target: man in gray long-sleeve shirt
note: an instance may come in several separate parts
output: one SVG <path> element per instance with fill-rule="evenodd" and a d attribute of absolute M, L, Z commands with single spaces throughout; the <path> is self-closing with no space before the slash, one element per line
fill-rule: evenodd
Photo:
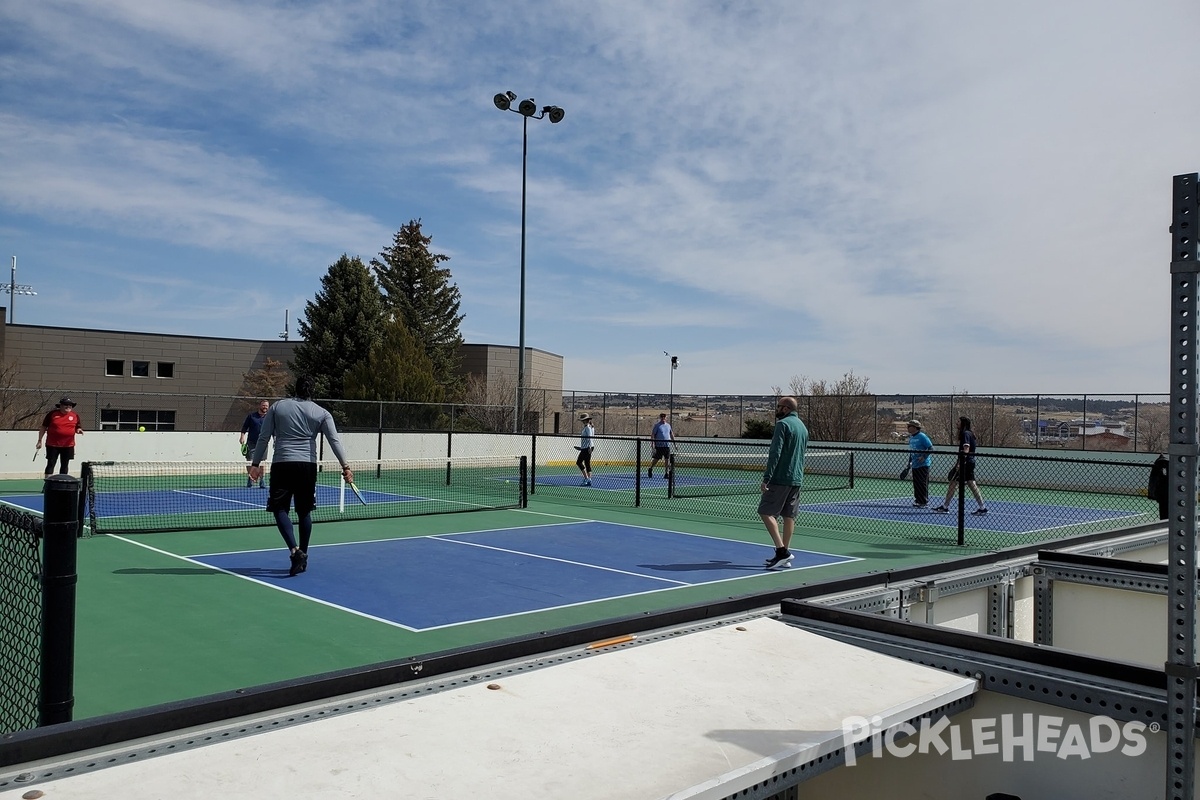
<path fill-rule="evenodd" d="M 251 480 L 261 480 L 263 472 L 261 464 L 271 438 L 275 441 L 269 497 L 266 509 L 274 514 L 277 526 L 290 552 L 291 564 L 289 575 L 294 576 L 306 570 L 308 546 L 311 538 L 312 521 L 311 514 L 316 505 L 317 458 L 316 437 L 322 432 L 342 467 L 343 477 L 347 483 L 353 483 L 353 476 L 331 415 L 311 400 L 315 384 L 310 376 L 301 376 L 296 383 L 295 397 L 282 400 L 271 406 L 265 417 L 251 462 L 250 473 Z M 293 498 L 298 519 L 299 545 L 295 539 L 289 511 Z"/>

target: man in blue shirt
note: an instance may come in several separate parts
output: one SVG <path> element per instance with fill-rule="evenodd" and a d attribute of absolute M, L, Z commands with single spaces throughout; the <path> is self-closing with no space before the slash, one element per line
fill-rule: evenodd
<path fill-rule="evenodd" d="M 919 508 L 927 508 L 930 470 L 932 461 L 931 456 L 933 449 L 932 441 L 922 430 L 921 422 L 911 419 L 907 424 L 910 454 L 909 459 L 913 484 L 914 501 L 913 506 Z"/>
<path fill-rule="evenodd" d="M 771 444 L 761 486 L 761 496 L 758 512 L 775 547 L 775 555 L 764 563 L 769 571 L 790 567 L 794 558 L 788 549 L 793 535 L 801 485 L 803 480 L 803 466 L 809 435 L 807 428 L 797 415 L 798 404 L 794 397 L 780 397 L 775 414 L 777 421 L 774 428 Z M 778 518 L 783 520 L 781 533 Z"/>
<path fill-rule="evenodd" d="M 647 473 L 648 478 L 653 478 L 653 468 L 661 458 L 664 462 L 664 478 L 669 479 L 672 471 L 673 459 L 671 453 L 671 445 L 674 440 L 673 432 L 666 413 L 660 413 L 658 422 L 653 426 L 652 437 L 654 452 Z"/>
<path fill-rule="evenodd" d="M 250 466 L 252 458 L 261 430 L 263 421 L 269 409 L 270 405 L 267 400 L 261 400 L 257 410 L 249 413 L 245 419 L 241 428 L 240 442 L 242 446 L 242 451 L 247 463 L 247 472 L 248 476 L 247 487 L 253 486 L 254 482 L 249 477 Z M 266 486 L 261 478 L 258 483 L 260 488 Z"/>

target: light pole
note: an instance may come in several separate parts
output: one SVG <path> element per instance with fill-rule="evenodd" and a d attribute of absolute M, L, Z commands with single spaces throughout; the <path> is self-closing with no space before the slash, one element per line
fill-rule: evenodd
<path fill-rule="evenodd" d="M 500 111 L 512 111 L 523 116 L 521 227 L 518 374 L 518 381 L 515 406 L 514 433 L 520 432 L 524 408 L 524 394 L 526 386 L 525 357 L 525 314 L 526 274 L 525 259 L 526 255 L 527 123 L 530 118 L 536 119 L 549 118 L 551 123 L 561 122 L 565 114 L 562 108 L 555 106 L 545 106 L 539 111 L 535 102 L 532 98 L 520 101 L 516 109 L 511 107 L 517 96 L 514 92 L 508 91 L 494 95 L 494 104 Z"/>
<path fill-rule="evenodd" d="M 37 296 L 37 292 L 33 290 L 33 286 L 22 284 L 16 284 L 16 255 L 12 256 L 10 282 L 7 284 L 0 284 L 0 291 L 7 291 L 9 294 L 8 322 L 14 322 L 14 307 L 15 295 Z"/>
<path fill-rule="evenodd" d="M 669 407 L 669 419 L 673 421 L 673 375 L 678 366 L 678 356 L 673 355 L 664 350 L 664 355 L 670 359 L 670 369 L 671 367 L 670 380 Z"/>

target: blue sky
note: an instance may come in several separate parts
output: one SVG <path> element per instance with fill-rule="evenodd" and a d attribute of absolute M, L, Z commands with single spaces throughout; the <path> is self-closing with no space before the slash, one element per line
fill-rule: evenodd
<path fill-rule="evenodd" d="M 491 97 L 506 89 L 567 111 L 562 124 L 529 123 L 527 345 L 564 355 L 567 389 L 663 392 L 672 378 L 664 350 L 680 356 L 675 392 L 764 394 L 797 376 L 832 381 L 852 370 L 878 392 L 1160 393 L 1167 389 L 1171 176 L 1200 170 L 1197 27 L 1200 8 L 1193 0 L 1070 0 L 994 3 L 777 0 L 769 2 L 524 2 L 42 0 L 0 3 L 0 254 L 39 295 L 16 298 L 15 322 L 272 340 L 318 291 L 320 278 L 343 252 L 370 260 L 409 219 L 420 218 L 461 291 L 467 342 L 517 344 L 522 118 L 496 110 Z"/>

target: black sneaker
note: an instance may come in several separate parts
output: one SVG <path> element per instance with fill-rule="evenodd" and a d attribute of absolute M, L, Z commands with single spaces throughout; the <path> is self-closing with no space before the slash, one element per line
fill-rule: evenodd
<path fill-rule="evenodd" d="M 652 470 L 648 469 L 646 475 L 647 473 L 647 478 L 651 478 L 653 477 Z"/>
<path fill-rule="evenodd" d="M 926 508 L 928 503 L 914 501 L 912 504 L 914 508 Z"/>
<path fill-rule="evenodd" d="M 932 510 L 938 513 L 949 513 L 949 508 L 945 506 L 937 506 Z"/>
<path fill-rule="evenodd" d="M 307 554 L 298 550 L 291 554 L 290 558 L 291 562 L 291 566 L 289 572 L 289 576 L 295 576 L 305 571 L 307 566 Z"/>
<path fill-rule="evenodd" d="M 972 514 L 977 516 L 984 515 L 988 513 L 988 508 L 980 508 L 972 512 Z"/>
<path fill-rule="evenodd" d="M 769 570 L 789 568 L 793 562 L 794 556 L 787 550 L 776 549 L 776 554 L 765 562 L 765 568 Z"/>

